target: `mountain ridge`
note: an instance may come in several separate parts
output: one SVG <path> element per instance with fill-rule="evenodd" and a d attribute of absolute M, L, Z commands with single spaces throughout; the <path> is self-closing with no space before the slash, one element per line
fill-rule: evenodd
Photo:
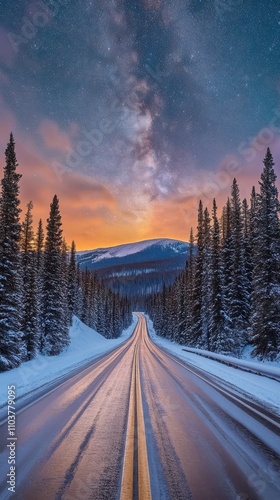
<path fill-rule="evenodd" d="M 138 298 L 150 293 L 161 290 L 164 282 L 167 285 L 171 285 L 175 279 L 185 266 L 189 250 L 189 243 L 178 240 L 166 238 L 158 238 L 104 248 L 100 248 L 93 250 L 77 252 L 78 261 L 81 267 L 96 271 L 105 284 L 123 295 L 128 295 L 135 298 L 137 304 Z"/>
<path fill-rule="evenodd" d="M 167 257 L 165 256 L 172 257 L 183 254 L 187 254 L 189 247 L 189 243 L 168 238 L 156 238 L 158 239 L 142 240 L 138 242 L 126 243 L 110 247 L 102 247 L 90 250 L 78 251 L 77 253 L 78 259 L 81 265 L 87 264 L 90 267 L 100 268 L 98 267 L 107 267 L 107 265 L 102 265 L 96 264 L 105 260 L 112 261 L 112 259 L 123 259 L 131 261 L 128 257 L 131 256 L 135 256 L 144 252 L 144 257 L 150 260 L 163 260 Z M 136 256 L 137 263 L 140 260 Z M 141 258 L 140 262 L 145 262 Z M 136 259 L 132 257 L 132 261 Z"/>

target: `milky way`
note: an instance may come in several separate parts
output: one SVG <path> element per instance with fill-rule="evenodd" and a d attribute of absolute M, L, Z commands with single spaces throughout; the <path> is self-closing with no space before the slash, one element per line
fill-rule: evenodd
<path fill-rule="evenodd" d="M 136 1 L 84 0 L 20 1 L 12 3 L 5 0 L 1 3 L 0 46 L 0 100 L 2 112 L 0 119 L 0 143 L 2 152 L 6 144 L 8 130 L 13 127 L 19 150 L 18 157 L 26 172 L 23 197 L 37 199 L 38 209 L 56 188 L 65 202 L 65 213 L 74 218 L 69 206 L 71 198 L 76 209 L 73 227 L 78 224 L 78 215 L 86 220 L 101 242 L 106 242 L 105 225 L 112 236 L 110 243 L 139 237 L 168 236 L 186 237 L 197 201 L 201 197 L 208 203 L 211 195 L 222 196 L 228 192 L 233 175 L 237 173 L 244 185 L 257 183 L 266 146 L 270 145 L 275 158 L 280 161 L 280 116 L 279 107 L 280 73 L 279 63 L 280 5 L 279 1 L 215 0 L 178 1 L 146 0 Z M 84 246 L 88 230 L 73 229 L 74 235 Z"/>

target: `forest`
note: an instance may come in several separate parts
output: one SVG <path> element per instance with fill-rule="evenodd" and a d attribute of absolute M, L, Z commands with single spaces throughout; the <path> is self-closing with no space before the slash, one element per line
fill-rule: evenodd
<path fill-rule="evenodd" d="M 21 174 L 17 172 L 18 163 L 16 158 L 14 138 L 12 132 L 5 153 L 5 163 L 3 177 L 1 181 L 0 216 L 0 371 L 5 371 L 19 366 L 21 362 L 31 360 L 39 353 L 46 355 L 59 355 L 70 343 L 69 330 L 74 315 L 107 338 L 116 338 L 132 321 L 131 307 L 127 298 L 115 293 L 104 285 L 94 272 L 86 269 L 82 271 L 76 261 L 76 248 L 73 240 L 70 250 L 63 236 L 62 221 L 57 195 L 53 197 L 45 230 L 40 218 L 36 232 L 33 227 L 32 201 L 28 202 L 22 223 L 20 219 L 21 212 L 19 195 Z"/>
<path fill-rule="evenodd" d="M 233 182 L 230 196 L 219 217 L 216 202 L 214 198 L 211 216 L 200 200 L 198 211 L 198 219 L 196 235 L 191 228 L 190 237 L 190 250 L 188 260 L 184 270 L 170 287 L 164 287 L 162 292 L 150 295 L 146 302 L 146 308 L 153 321 L 156 333 L 184 345 L 230 355 L 240 356 L 245 346 L 249 344 L 253 346 L 252 354 L 262 359 L 276 360 L 280 353 L 280 231 L 279 212 L 280 208 L 273 159 L 270 149 L 267 149 L 263 169 L 259 183 L 259 192 L 252 188 L 250 203 L 245 199 L 241 202 L 239 187 L 235 178 Z"/>

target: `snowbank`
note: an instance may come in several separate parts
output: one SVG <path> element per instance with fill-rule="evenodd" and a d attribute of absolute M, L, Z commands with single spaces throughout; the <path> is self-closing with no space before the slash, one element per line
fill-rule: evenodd
<path fill-rule="evenodd" d="M 208 358 L 213 359 L 231 366 L 247 371 L 272 378 L 280 382 L 280 369 L 274 366 L 270 366 L 260 361 L 255 362 L 239 359 L 235 357 L 227 356 L 200 349 L 184 347 L 183 350 L 187 352 L 191 352 Z"/>
<path fill-rule="evenodd" d="M 219 378 L 220 382 L 234 391 L 241 395 L 245 393 L 250 399 L 255 400 L 259 403 L 268 408 L 273 412 L 280 415 L 280 383 L 268 377 L 245 371 L 221 363 L 216 360 L 207 358 L 190 351 L 186 352 L 182 346 L 176 343 L 156 335 L 152 321 L 146 315 L 150 337 L 158 346 L 165 349 L 188 364 L 198 368 L 214 376 Z M 255 365 L 273 369 L 268 365 L 260 362 L 251 364 Z M 272 368 L 277 370 L 279 375 L 279 368 Z M 234 362 L 239 360 L 233 358 Z M 246 361 L 247 366 L 250 363 Z"/>
<path fill-rule="evenodd" d="M 134 315 L 133 322 L 128 329 L 124 331 L 118 339 L 106 339 L 96 331 L 90 328 L 83 323 L 75 316 L 70 331 L 71 345 L 58 356 L 45 356 L 39 355 L 33 360 L 23 363 L 17 368 L 0 374 L 0 408 L 6 408 L 7 402 L 7 385 L 15 385 L 17 399 L 22 397 L 46 384 L 51 383 L 63 375 L 83 365 L 101 355 L 113 349 L 121 344 L 131 336 L 137 322 L 137 318 Z"/>

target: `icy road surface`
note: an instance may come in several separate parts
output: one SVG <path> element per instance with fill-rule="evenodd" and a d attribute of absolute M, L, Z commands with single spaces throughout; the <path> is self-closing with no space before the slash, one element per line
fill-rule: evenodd
<path fill-rule="evenodd" d="M 278 500 L 280 496 L 280 418 L 265 408 L 233 392 L 216 377 L 182 361 L 153 344 L 147 334 L 145 317 L 139 314 L 139 321 L 133 336 L 113 352 L 106 354 L 50 391 L 45 393 L 18 411 L 16 423 L 16 494 L 10 494 L 11 498 L 23 500 L 82 499 L 104 500 L 119 499 L 159 499 L 236 500 L 257 499 Z M 2 421 L 0 430 L 1 442 L 1 472 L 0 499 L 9 498 L 7 479 L 8 470 L 7 423 Z"/>

